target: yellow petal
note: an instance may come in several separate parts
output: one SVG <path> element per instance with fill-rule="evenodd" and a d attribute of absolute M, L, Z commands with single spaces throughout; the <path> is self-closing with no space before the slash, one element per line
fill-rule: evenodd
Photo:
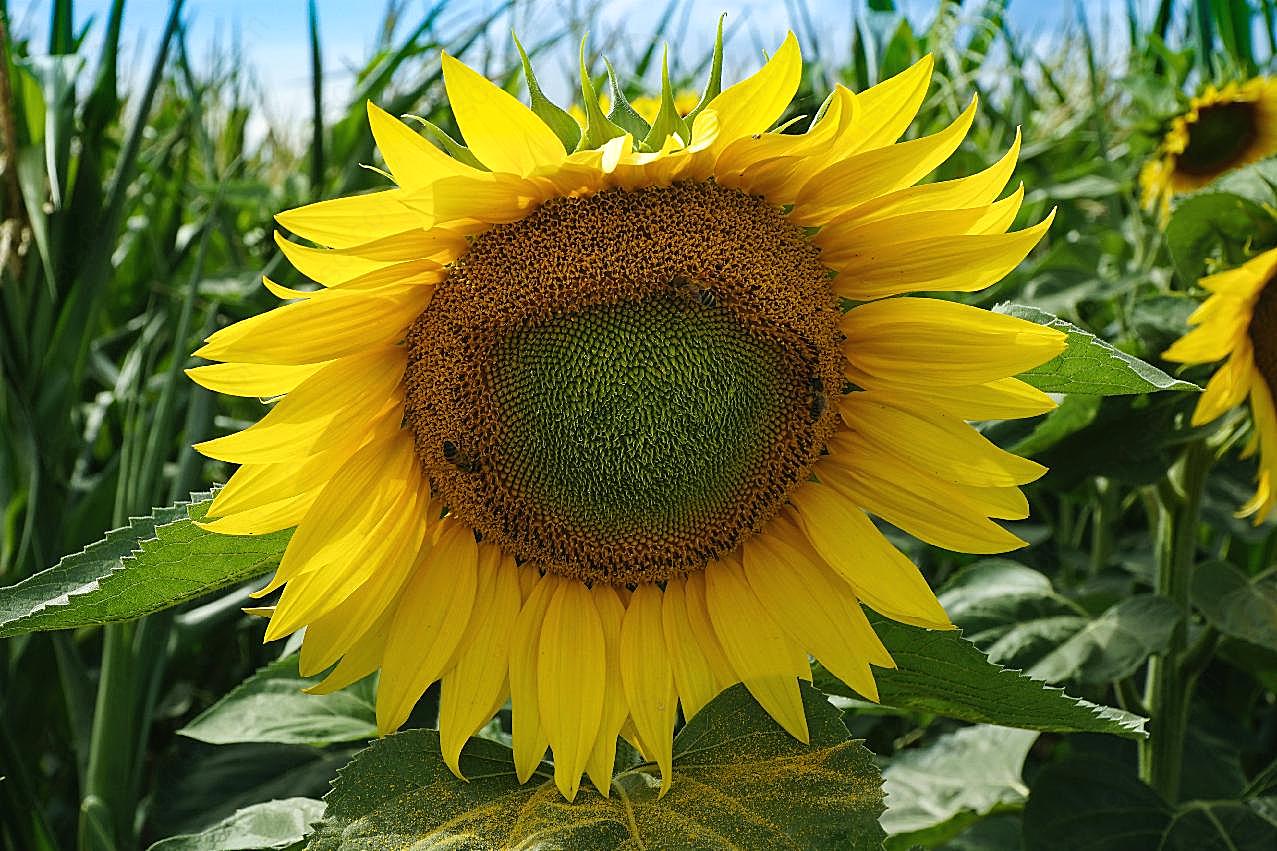
<path fill-rule="evenodd" d="M 902 398 L 902 394 L 865 391 L 850 394 L 839 400 L 838 407 L 847 425 L 882 450 L 946 481 L 986 487 L 1007 487 L 1035 481 L 1047 471 L 1044 466 L 1001 449 L 961 420 Z"/>
<path fill-rule="evenodd" d="M 428 185 L 438 178 L 475 173 L 475 169 L 449 156 L 401 121 L 393 117 L 369 100 L 367 106 L 369 123 L 378 148 L 398 185 L 405 188 L 413 189 Z"/>
<path fill-rule="evenodd" d="M 322 682 L 303 690 L 310 694 L 328 694 L 342 689 L 374 672 L 380 666 L 390 623 L 395 611 L 394 605 L 388 607 L 376 621 L 346 652 L 338 664 Z"/>
<path fill-rule="evenodd" d="M 677 692 L 682 703 L 685 717 L 690 720 L 711 700 L 729 684 L 717 675 L 693 628 L 688 612 L 686 579 L 668 579 L 663 596 L 662 625 Z M 714 637 L 714 650 L 721 652 Z"/>
<path fill-rule="evenodd" d="M 686 617 L 697 647 L 703 656 L 711 671 L 716 687 L 711 699 L 724 689 L 740 681 L 720 643 L 710 619 L 706 598 L 706 587 L 703 571 L 689 574 L 685 577 L 683 588 Z"/>
<path fill-rule="evenodd" d="M 803 531 L 819 556 L 850 584 L 858 597 L 875 610 L 898 621 L 928 628 L 951 629 L 952 625 L 916 566 L 888 542 L 856 504 L 828 486 L 807 481 L 790 495 Z"/>
<path fill-rule="evenodd" d="M 194 355 L 212 360 L 289 365 L 309 364 L 351 355 L 382 345 L 398 342 L 406 329 L 428 302 L 430 293 L 419 287 L 402 286 L 357 292 L 330 290 L 319 291 L 306 300 L 291 303 L 241 321 L 215 332 Z"/>
<path fill-rule="evenodd" d="M 856 95 L 860 106 L 859 116 L 845 150 L 845 155 L 893 144 L 909 126 L 921 105 L 930 83 L 934 64 L 932 56 L 928 53 L 906 70 Z"/>
<path fill-rule="evenodd" d="M 321 491 L 317 488 L 312 490 L 264 503 L 217 519 L 195 523 L 199 528 L 216 534 L 233 535 L 255 535 L 266 534 L 295 526 L 303 520 Z"/>
<path fill-rule="evenodd" d="M 715 156 L 737 139 L 766 131 L 783 115 L 798 88 L 802 66 L 801 54 L 796 37 L 790 31 L 776 52 L 758 72 L 746 79 L 724 90 L 707 105 L 706 111 L 713 110 L 717 119 L 717 139 L 709 149 Z M 702 111 L 693 123 L 693 138 L 706 132 L 709 121 Z"/>
<path fill-rule="evenodd" d="M 564 146 L 552 130 L 529 109 L 512 96 L 445 52 L 441 58 L 446 90 L 459 128 L 467 144 L 476 157 L 493 171 L 527 175 L 540 167 L 557 165 L 567 157 Z"/>
<path fill-rule="evenodd" d="M 384 238 L 362 246 L 346 249 L 311 248 L 289 241 L 277 230 L 274 235 L 276 244 L 291 264 L 303 275 L 326 286 L 335 286 L 386 267 L 414 261 L 401 277 L 407 278 L 420 271 L 441 268 L 438 263 L 426 258 L 432 254 L 449 259 L 450 245 L 440 246 L 440 241 L 427 235 L 448 232 L 418 230 Z"/>
<path fill-rule="evenodd" d="M 420 487 L 421 472 L 413 454 L 411 437 L 402 433 L 386 443 L 370 444 L 355 454 L 328 482 L 291 539 L 273 579 L 264 592 L 335 562 L 342 564 L 354 561 L 376 527 L 389 517 L 395 506 L 414 499 Z M 319 614 L 330 603 L 321 592 L 306 593 L 300 585 L 290 589 L 281 600 L 267 633 L 267 641 L 282 637 Z"/>
<path fill-rule="evenodd" d="M 236 463 L 268 463 L 298 460 L 347 439 L 353 433 L 366 429 L 394 397 L 406 364 L 403 349 L 380 348 L 373 351 L 340 359 L 322 368 L 282 399 L 257 423 L 242 431 L 194 445 L 196 450 L 209 457 Z"/>
<path fill-rule="evenodd" d="M 1013 173 L 1018 157 L 1021 139 L 1018 128 L 1015 140 L 1006 154 L 991 167 L 968 177 L 904 188 L 853 207 L 837 216 L 830 224 L 837 222 L 845 226 L 852 222 L 865 223 L 910 213 L 976 207 L 990 204 L 1000 195 Z"/>
<path fill-rule="evenodd" d="M 185 370 L 187 376 L 201 386 L 212 391 L 234 396 L 266 398 L 289 393 L 329 362 L 295 365 L 245 364 L 227 363 L 207 365 Z"/>
<path fill-rule="evenodd" d="M 743 549 L 743 566 L 747 580 L 765 609 L 775 615 L 775 619 L 800 645 L 814 656 L 832 673 L 871 701 L 879 698 L 869 663 L 894 668 L 890 656 L 874 632 L 850 588 L 825 565 L 810 559 L 800 550 L 771 535 L 760 534 L 749 540 Z"/>
<path fill-rule="evenodd" d="M 1054 209 L 1045 220 L 1031 227 L 1005 234 L 974 234 L 931 238 L 874 247 L 865 246 L 846 253 L 840 258 L 833 287 L 837 294 L 856 300 L 876 299 L 913 291 L 944 291 L 975 292 L 1001 279 L 1018 266 L 1042 238 L 1054 218 Z"/>
<path fill-rule="evenodd" d="M 934 407 L 960 419 L 971 421 L 1025 418 L 1041 415 L 1054 409 L 1057 405 L 1047 394 L 1016 378 L 1004 378 L 981 384 L 956 386 L 923 384 L 915 375 L 916 384 L 910 385 L 895 383 L 863 372 L 859 377 L 861 386 L 869 390 L 882 389 L 907 393 L 909 398 Z"/>
<path fill-rule="evenodd" d="M 629 714 L 620 667 L 620 636 L 626 608 L 611 586 L 599 583 L 593 586 L 591 593 L 603 627 L 606 656 L 606 678 L 603 713 L 598 735 L 586 766 L 587 773 L 598 791 L 605 797 L 610 797 L 610 789 L 614 768 L 617 738 Z"/>
<path fill-rule="evenodd" d="M 749 586 L 740 565 L 726 560 L 711 563 L 704 571 L 709 615 L 720 644 L 739 678 L 767 712 L 793 736 L 803 742 L 809 741 L 809 734 L 794 664 L 794 648 L 790 639 L 773 620 Z"/>
<path fill-rule="evenodd" d="M 513 558 L 504 554 L 495 545 L 480 543 L 478 565 L 478 587 L 473 616 L 459 647 L 455 666 L 443 676 L 440 693 L 439 724 L 442 755 L 455 776 L 462 777 L 458 760 L 465 742 L 492 718 L 494 704 L 503 699 L 508 675 L 511 635 L 521 604 L 518 569 Z"/>
<path fill-rule="evenodd" d="M 472 615 L 477 583 L 477 546 L 471 530 L 462 523 L 445 521 L 446 525 L 437 542 L 426 550 L 401 594 L 387 640 L 377 698 L 377 728 L 383 733 L 395 730 L 406 720 L 413 706 L 426 689 L 445 672 Z"/>
<path fill-rule="evenodd" d="M 917 382 L 920 375 L 926 375 L 929 383 L 944 386 L 979 384 L 1017 374 L 1047 361 L 1065 349 L 1066 335 L 1032 322 L 952 302 L 921 298 L 895 298 L 859 305 L 848 312 L 842 323 L 848 360 L 848 378 L 854 382 L 859 373 L 868 373 L 889 381 Z"/>
<path fill-rule="evenodd" d="M 521 784 L 526 782 L 541 764 L 548 744 L 540 715 L 538 689 L 538 656 L 541 630 L 550 601 L 560 582 L 559 576 L 547 574 L 538 579 L 524 602 L 514 626 L 510 657 L 510 684 L 513 728 L 512 743 L 516 773 Z"/>
<path fill-rule="evenodd" d="M 318 202 L 277 214 L 276 221 L 293 233 L 318 244 L 336 248 L 345 248 L 382 237 L 431 226 L 433 222 L 419 211 L 405 204 L 404 190 L 392 189 L 367 194 L 342 197 Z"/>
<path fill-rule="evenodd" d="M 840 211 L 914 184 L 946 160 L 957 148 L 969 129 L 974 118 L 977 102 L 974 97 L 968 108 L 947 128 L 935 134 L 895 145 L 868 150 L 839 161 L 814 175 L 799 192 L 791 220 L 800 225 L 817 224 L 830 219 Z"/>
<path fill-rule="evenodd" d="M 818 472 L 822 481 L 865 509 L 927 543 L 957 552 L 988 554 L 1007 552 L 1024 546 L 1025 542 L 993 522 L 962 498 L 959 490 L 939 480 L 916 471 L 894 460 L 878 465 L 850 453 L 831 459 Z M 845 464 L 836 467 L 837 461 L 845 459 Z"/>
<path fill-rule="evenodd" d="M 1212 421 L 1241 403 L 1246 397 L 1252 384 L 1254 358 L 1252 344 L 1247 336 L 1240 340 L 1229 358 L 1216 372 L 1197 401 L 1192 418 L 1192 425 L 1198 426 Z"/>
<path fill-rule="evenodd" d="M 537 667 L 537 684 L 541 721 L 554 755 L 555 785 L 569 802 L 575 799 L 584 768 L 595 745 L 603 715 L 606 674 L 605 640 L 602 623 L 589 590 L 580 581 L 562 581 L 551 599 L 540 634 Z"/>
<path fill-rule="evenodd" d="M 662 775 L 661 797 L 667 792 L 673 779 L 672 764 L 672 743 L 674 726 L 677 719 L 677 695 L 663 631 L 661 590 L 654 583 L 641 583 L 635 591 L 627 607 L 620 637 L 620 659 L 625 695 L 634 724 L 645 746 L 645 756 L 657 763 Z"/>

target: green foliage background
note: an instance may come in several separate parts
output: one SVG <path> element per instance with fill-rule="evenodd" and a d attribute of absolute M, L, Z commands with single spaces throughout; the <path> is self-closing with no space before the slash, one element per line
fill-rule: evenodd
<path fill-rule="evenodd" d="M 89 26 L 102 38 L 94 54 L 70 0 L 55 0 L 47 30 L 14 33 L 6 0 L 0 0 L 0 404 L 0 738 L 0 847 L 19 849 L 357 848 L 395 840 L 462 847 L 730 847 L 1018 849 L 1277 848 L 1277 529 L 1234 519 L 1255 468 L 1235 456 L 1247 428 L 1240 413 L 1203 430 L 1186 425 L 1205 368 L 1169 376 L 1157 361 L 1201 296 L 1196 278 L 1277 245 L 1277 163 L 1258 163 L 1179 203 L 1166 229 L 1139 207 L 1135 178 L 1167 119 L 1199 85 L 1268 71 L 1277 46 L 1277 5 L 1268 0 L 1162 0 L 1147 14 L 1113 3 L 1103 44 L 1081 14 L 1047 54 L 1021 41 L 1005 23 L 1006 1 L 940 2 L 918 30 L 886 0 L 871 0 L 854 19 L 850 55 L 823 54 L 818 22 L 800 1 L 790 11 L 807 63 L 792 115 L 812 114 L 835 81 L 861 89 L 934 52 L 937 78 L 911 135 L 938 130 L 978 91 L 983 103 L 970 137 L 937 178 L 973 172 L 1002 154 L 1022 128 L 1023 223 L 1060 211 L 1044 244 L 1008 279 L 968 300 L 1068 330 L 1069 352 L 1024 378 L 1062 397 L 1060 409 L 1040 419 L 988 427 L 990 438 L 1053 469 L 1029 490 L 1034 515 L 1016 530 L 1033 544 L 1010 559 L 978 559 L 896 539 L 925 571 L 964 636 L 874 621 L 901 669 L 880 674 L 882 704 L 865 704 L 820 670 L 805 694 L 814 737 L 807 748 L 782 735 L 739 687 L 723 694 L 679 733 L 674 792 L 657 802 L 648 765 L 624 761 L 608 801 L 591 792 L 570 808 L 548 787 L 513 783 L 503 716 L 462 757 L 484 780 L 463 786 L 442 768 L 434 735 L 435 695 L 427 693 L 404 733 L 373 743 L 372 682 L 323 698 L 300 695 L 294 644 L 261 646 L 262 623 L 240 611 L 288 538 L 216 539 L 190 523 L 228 470 L 191 452 L 191 443 L 254 421 L 261 406 L 204 392 L 183 378 L 189 354 L 209 331 L 272 306 L 259 277 L 301 284 L 271 245 L 271 215 L 309 201 L 382 185 L 363 108 L 366 98 L 457 133 L 442 92 L 437 52 L 444 47 L 522 95 L 521 63 L 504 38 L 528 4 L 512 0 L 486 19 L 439 0 L 418 16 L 394 0 L 340 118 L 314 121 L 303 139 L 245 134 L 259 101 L 240 57 L 229 51 L 207 68 L 190 62 L 181 2 L 173 2 L 154 61 L 120 88 L 122 0 Z M 521 34 L 533 61 L 589 29 L 607 46 L 629 96 L 651 90 L 662 40 L 680 43 L 690 5 L 671 0 L 653 33 L 610 33 L 587 8 L 553 31 Z M 698 89 L 710 58 L 676 50 L 675 86 Z M 313 116 L 332 115 L 322 72 L 324 49 L 312 30 Z M 746 21 L 728 21 L 728 50 L 741 59 L 758 55 Z"/>

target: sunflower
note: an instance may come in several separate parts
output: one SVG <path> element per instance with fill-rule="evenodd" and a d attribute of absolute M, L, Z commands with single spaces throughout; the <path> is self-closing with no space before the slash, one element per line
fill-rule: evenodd
<path fill-rule="evenodd" d="M 1046 395 L 1012 377 L 1062 351 L 1063 335 L 1030 322 L 907 291 L 975 292 L 1008 274 L 1042 237 L 1050 221 L 1010 232 L 1024 188 L 1002 198 L 1020 143 L 988 169 L 958 180 L 914 185 L 953 153 L 973 122 L 975 102 L 944 130 L 899 144 L 930 84 L 931 58 L 860 94 L 839 86 L 803 134 L 770 132 L 799 85 L 801 57 L 792 33 L 758 73 L 720 92 L 712 81 L 689 121 L 678 117 L 667 82 L 661 112 L 641 139 L 592 110 L 574 148 L 550 126 L 566 127 L 529 78 L 535 112 L 451 56 L 441 57 L 447 95 L 470 154 L 454 159 L 370 103 L 368 120 L 396 188 L 316 203 L 278 215 L 278 223 L 314 247 L 276 236 L 281 251 L 319 290 L 269 289 L 290 303 L 215 332 L 195 355 L 220 362 L 189 372 L 204 387 L 248 397 L 282 396 L 258 424 L 197 446 L 206 456 L 242 465 L 214 498 L 206 528 L 239 536 L 297 527 L 274 577 L 259 594 L 283 590 L 271 612 L 267 641 L 306 627 L 299 665 L 305 676 L 332 669 L 314 691 L 327 693 L 380 670 L 376 716 L 382 732 L 400 728 L 425 690 L 438 680 L 442 756 L 457 774 L 462 745 L 510 701 L 516 774 L 526 782 L 551 747 L 557 787 L 572 800 L 585 774 L 608 795 L 618 734 L 626 736 L 671 783 L 672 731 L 723 689 L 740 681 L 793 737 L 809 738 L 797 681 L 810 678 L 809 655 L 870 700 L 878 698 L 871 666 L 894 666 L 861 607 L 922 628 L 952 628 L 919 570 L 883 536 L 870 514 L 937 546 L 970 553 L 1006 552 L 1024 543 L 991 519 L 1023 519 L 1029 509 L 1019 488 L 1045 469 L 995 447 L 965 421 L 1038 415 L 1053 407 Z M 584 103 L 598 99 L 583 73 Z"/>
<path fill-rule="evenodd" d="M 1259 452 L 1258 484 L 1254 496 L 1238 511 L 1238 516 L 1251 516 L 1257 526 L 1267 518 L 1277 501 L 1277 412 L 1273 403 L 1277 393 L 1277 265 L 1277 248 L 1256 256 L 1238 268 L 1201 279 L 1200 284 L 1212 294 L 1188 319 L 1194 327 L 1164 353 L 1165 359 L 1186 364 L 1200 364 L 1226 360 L 1210 381 L 1197 403 L 1191 422 L 1195 427 L 1215 420 L 1249 397 L 1254 426 L 1245 456 Z"/>
<path fill-rule="evenodd" d="M 1171 120 L 1169 128 L 1154 155 L 1141 170 L 1140 183 L 1144 205 L 1166 216 L 1173 196 L 1199 190 L 1226 172 L 1277 153 L 1277 82 L 1267 77 L 1257 77 L 1243 83 L 1230 83 L 1221 88 L 1210 85 L 1198 96 L 1190 100 L 1188 109 Z"/>

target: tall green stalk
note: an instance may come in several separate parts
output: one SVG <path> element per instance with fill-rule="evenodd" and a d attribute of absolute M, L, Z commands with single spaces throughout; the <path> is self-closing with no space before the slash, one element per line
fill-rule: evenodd
<path fill-rule="evenodd" d="M 1155 579 L 1155 592 L 1174 603 L 1182 618 L 1175 628 L 1167 651 L 1150 659 L 1146 683 L 1145 703 L 1151 716 L 1149 738 L 1140 746 L 1140 777 L 1171 803 L 1179 798 L 1184 743 L 1187 732 L 1191 690 L 1198 671 L 1192 660 L 1187 658 L 1187 617 L 1190 610 L 1189 594 L 1196 550 L 1201 502 L 1213 452 L 1204 439 L 1189 444 L 1183 455 L 1157 488 L 1157 571 Z"/>

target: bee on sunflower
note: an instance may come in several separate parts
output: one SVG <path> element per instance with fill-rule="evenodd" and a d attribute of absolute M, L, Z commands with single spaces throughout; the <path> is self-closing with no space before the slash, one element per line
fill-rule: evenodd
<path fill-rule="evenodd" d="M 469 155 L 455 159 L 370 103 L 369 122 L 395 188 L 311 204 L 276 217 L 302 243 L 276 235 L 281 251 L 321 289 L 304 292 L 266 284 L 290 303 L 215 332 L 195 354 L 221 363 L 191 369 L 194 381 L 227 394 L 282 397 L 256 425 L 197 446 L 206 456 L 241 465 L 212 503 L 207 529 L 237 536 L 297 527 L 275 575 L 260 595 L 284 589 L 270 613 L 267 641 L 306 628 L 299 667 L 306 676 L 332 669 L 314 691 L 332 691 L 380 670 L 376 715 L 382 732 L 398 729 L 426 688 L 441 680 L 439 720 L 442 754 L 455 773 L 464 743 L 510 701 L 516 774 L 526 782 L 551 747 L 557 788 L 573 800 L 584 774 L 607 796 L 619 734 L 632 741 L 670 784 L 673 728 L 738 681 L 794 737 L 809 737 L 797 680 L 810 678 L 810 656 L 870 700 L 878 698 L 872 666 L 894 666 L 861 607 L 925 628 L 952 628 L 918 568 L 883 536 L 870 514 L 937 546 L 970 553 L 1003 553 L 1024 543 L 994 520 L 1025 518 L 1029 508 L 1020 488 L 1045 468 L 995 447 L 966 421 L 1035 416 L 1053 408 L 1050 398 L 1012 376 L 1054 357 L 1066 344 L 1057 330 L 912 291 L 975 292 L 1004 277 L 1040 241 L 1051 219 L 1013 232 L 1023 187 L 1000 199 L 1017 159 L 1019 139 L 996 164 L 966 178 L 916 185 L 955 151 L 975 119 L 975 101 L 945 130 L 900 143 L 930 84 L 931 58 L 860 94 L 838 86 L 803 133 L 770 132 L 798 88 L 802 59 L 792 33 L 756 74 L 720 92 L 721 28 L 710 83 L 696 108 L 680 116 L 666 74 L 661 107 L 652 123 L 604 117 L 587 73 L 582 72 L 584 126 L 544 99 L 524 58 L 532 109 L 445 53 L 443 81 Z"/>
<path fill-rule="evenodd" d="M 1255 494 L 1238 512 L 1239 517 L 1252 517 L 1256 526 L 1266 520 L 1277 503 L 1277 413 L 1273 400 L 1277 397 L 1277 283 L 1277 248 L 1258 255 L 1237 268 L 1201 279 L 1200 284 L 1212 294 L 1188 319 L 1193 328 L 1162 354 L 1165 359 L 1186 364 L 1203 364 L 1224 360 L 1224 364 L 1209 381 L 1195 408 L 1191 422 L 1195 426 L 1212 422 L 1248 399 L 1254 427 L 1244 456 L 1259 454 L 1259 469 Z"/>
<path fill-rule="evenodd" d="M 1175 196 L 1199 190 L 1227 172 L 1277 153 L 1277 80 L 1258 76 L 1248 81 L 1228 83 L 1221 88 L 1209 84 L 1200 95 L 1190 99 L 1187 110 L 1173 118 L 1153 156 L 1142 168 L 1139 178 L 1143 205 L 1148 209 L 1157 211 L 1165 220 Z"/>

